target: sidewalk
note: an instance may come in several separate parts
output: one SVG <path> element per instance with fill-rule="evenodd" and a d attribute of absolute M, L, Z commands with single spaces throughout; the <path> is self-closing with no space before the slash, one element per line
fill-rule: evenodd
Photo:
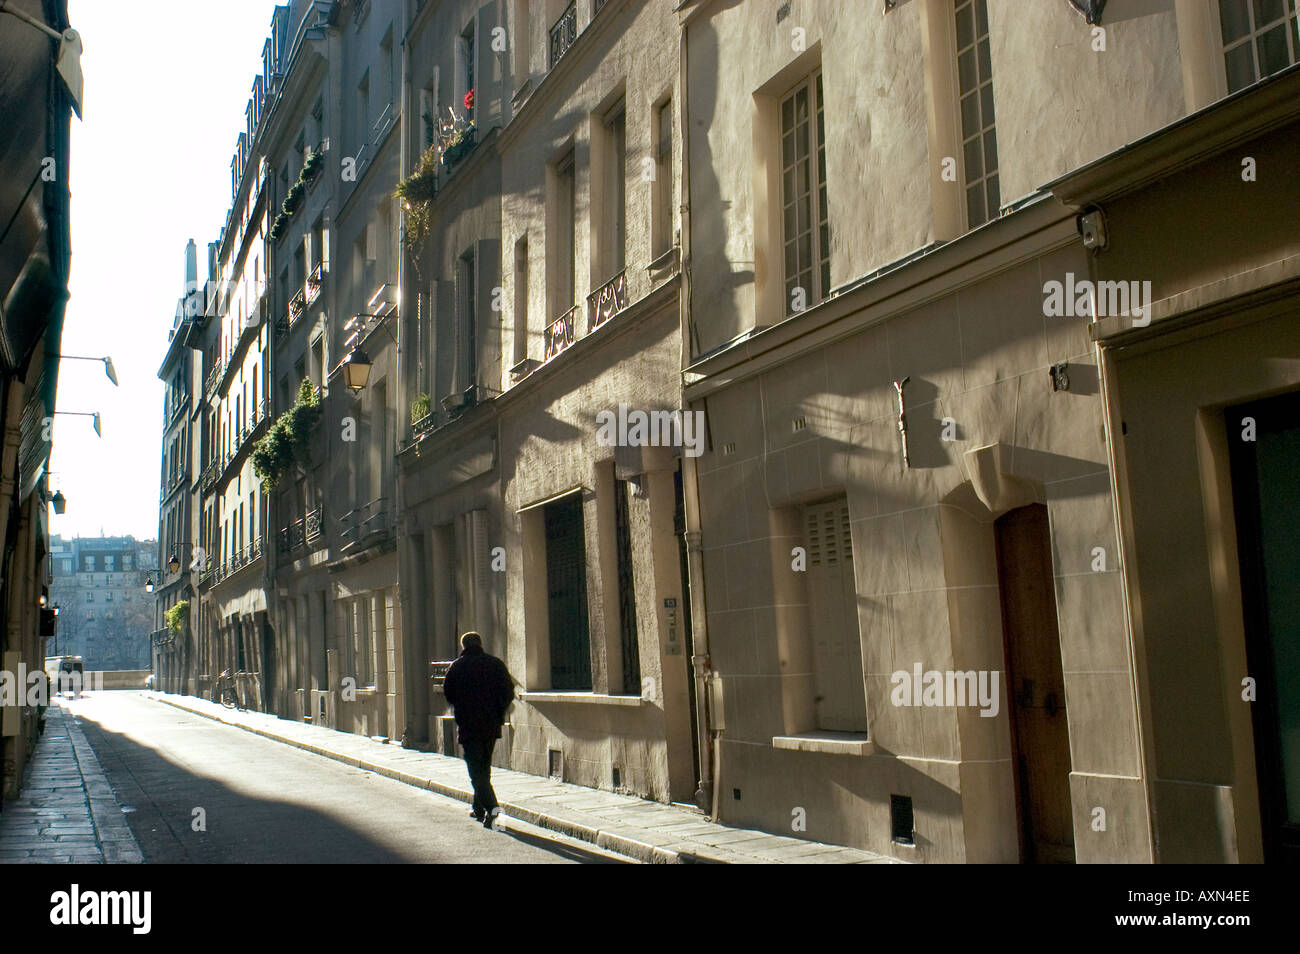
<path fill-rule="evenodd" d="M 491 778 L 505 816 L 537 825 L 647 863 L 895 863 L 894 859 L 870 852 L 711 823 L 706 817 L 692 810 L 494 767 Z M 238 712 L 197 697 L 145 692 L 148 698 L 421 788 L 471 803 L 472 796 L 463 760 L 409 749 L 356 735 L 255 712 Z"/>
<path fill-rule="evenodd" d="M 73 716 L 53 699 L 46 715 L 46 728 L 39 742 L 20 796 L 5 806 L 0 818 L 0 864 L 27 863 L 143 863 L 143 856 L 90 744 Z"/>

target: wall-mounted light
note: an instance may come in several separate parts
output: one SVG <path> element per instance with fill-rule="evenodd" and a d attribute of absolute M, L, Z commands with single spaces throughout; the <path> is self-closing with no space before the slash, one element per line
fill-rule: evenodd
<path fill-rule="evenodd" d="M 168 570 L 172 573 L 176 573 L 180 570 L 181 563 L 177 555 L 173 553 L 168 562 Z"/>
<path fill-rule="evenodd" d="M 153 593 L 155 588 L 155 584 L 151 576 L 146 579 L 145 588 L 147 593 Z"/>
<path fill-rule="evenodd" d="M 359 345 L 351 353 L 345 362 L 343 367 L 346 386 L 356 394 L 366 388 L 373 365 L 372 361 L 363 349 Z"/>
<path fill-rule="evenodd" d="M 61 515 L 65 513 L 66 507 L 66 498 L 61 491 L 56 491 L 51 500 L 56 515 Z"/>
<path fill-rule="evenodd" d="M 101 422 L 101 417 L 99 412 L 77 412 L 55 411 L 55 415 L 76 416 L 88 416 L 92 418 L 92 425 L 98 437 L 102 437 Z"/>
<path fill-rule="evenodd" d="M 60 360 L 83 360 L 100 362 L 104 364 L 106 374 L 113 385 L 117 386 L 119 382 L 116 376 L 113 364 L 110 356 L 99 357 L 77 356 L 60 354 L 55 356 Z"/>

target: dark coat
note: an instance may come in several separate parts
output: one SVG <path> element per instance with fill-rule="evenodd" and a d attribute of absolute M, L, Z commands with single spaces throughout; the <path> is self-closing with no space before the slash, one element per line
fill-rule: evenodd
<path fill-rule="evenodd" d="M 476 647 L 466 648 L 446 672 L 443 687 L 444 696 L 454 709 L 459 732 L 459 741 L 499 739 L 506 712 L 514 698 L 514 685 L 504 662 Z"/>

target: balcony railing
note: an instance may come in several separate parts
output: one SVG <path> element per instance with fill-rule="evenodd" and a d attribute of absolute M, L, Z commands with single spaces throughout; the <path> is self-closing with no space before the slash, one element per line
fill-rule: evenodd
<path fill-rule="evenodd" d="M 215 458 L 207 464 L 202 473 L 200 479 L 200 487 L 201 493 L 205 494 L 209 492 L 215 484 L 221 472 L 222 468 L 219 460 Z"/>
<path fill-rule="evenodd" d="M 323 262 L 316 264 L 306 281 L 305 294 L 305 301 L 308 305 L 315 301 L 319 295 L 323 285 L 323 281 L 326 271 Z"/>
<path fill-rule="evenodd" d="M 292 523 L 289 528 L 289 541 L 290 549 L 292 550 L 305 545 L 305 521 L 302 517 Z"/>
<path fill-rule="evenodd" d="M 576 314 L 579 306 L 575 305 L 546 327 L 544 343 L 545 347 L 544 360 L 549 360 L 573 344 L 575 339 Z"/>
<path fill-rule="evenodd" d="M 588 330 L 591 331 L 627 307 L 626 271 L 624 270 L 588 296 L 589 314 Z"/>
<path fill-rule="evenodd" d="M 306 302 L 305 289 L 301 288 L 290 299 L 288 305 L 288 321 L 291 326 L 300 315 L 306 306 Z"/>
<path fill-rule="evenodd" d="M 554 68 L 556 64 L 572 45 L 576 38 L 576 3 L 571 2 L 549 31 L 550 40 L 549 51 L 549 68 Z"/>
<path fill-rule="evenodd" d="M 320 508 L 309 511 L 306 515 L 305 519 L 306 533 L 306 539 L 309 544 L 313 543 L 321 537 L 322 532 L 323 512 Z"/>

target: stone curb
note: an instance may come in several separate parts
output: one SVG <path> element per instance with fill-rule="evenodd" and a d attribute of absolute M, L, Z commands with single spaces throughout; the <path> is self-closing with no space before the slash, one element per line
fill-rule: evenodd
<path fill-rule="evenodd" d="M 640 841 L 626 833 L 596 828 L 504 799 L 499 803 L 507 816 L 586 842 L 646 864 L 678 864 L 697 863 L 730 864 L 751 859 L 738 859 L 733 852 L 712 852 L 706 845 L 690 846 L 690 850 L 660 846 Z M 146 698 L 218 722 L 416 787 L 425 789 L 470 804 L 473 799 L 470 791 L 364 759 L 334 751 L 258 727 L 227 719 L 158 695 L 146 694 Z"/>

